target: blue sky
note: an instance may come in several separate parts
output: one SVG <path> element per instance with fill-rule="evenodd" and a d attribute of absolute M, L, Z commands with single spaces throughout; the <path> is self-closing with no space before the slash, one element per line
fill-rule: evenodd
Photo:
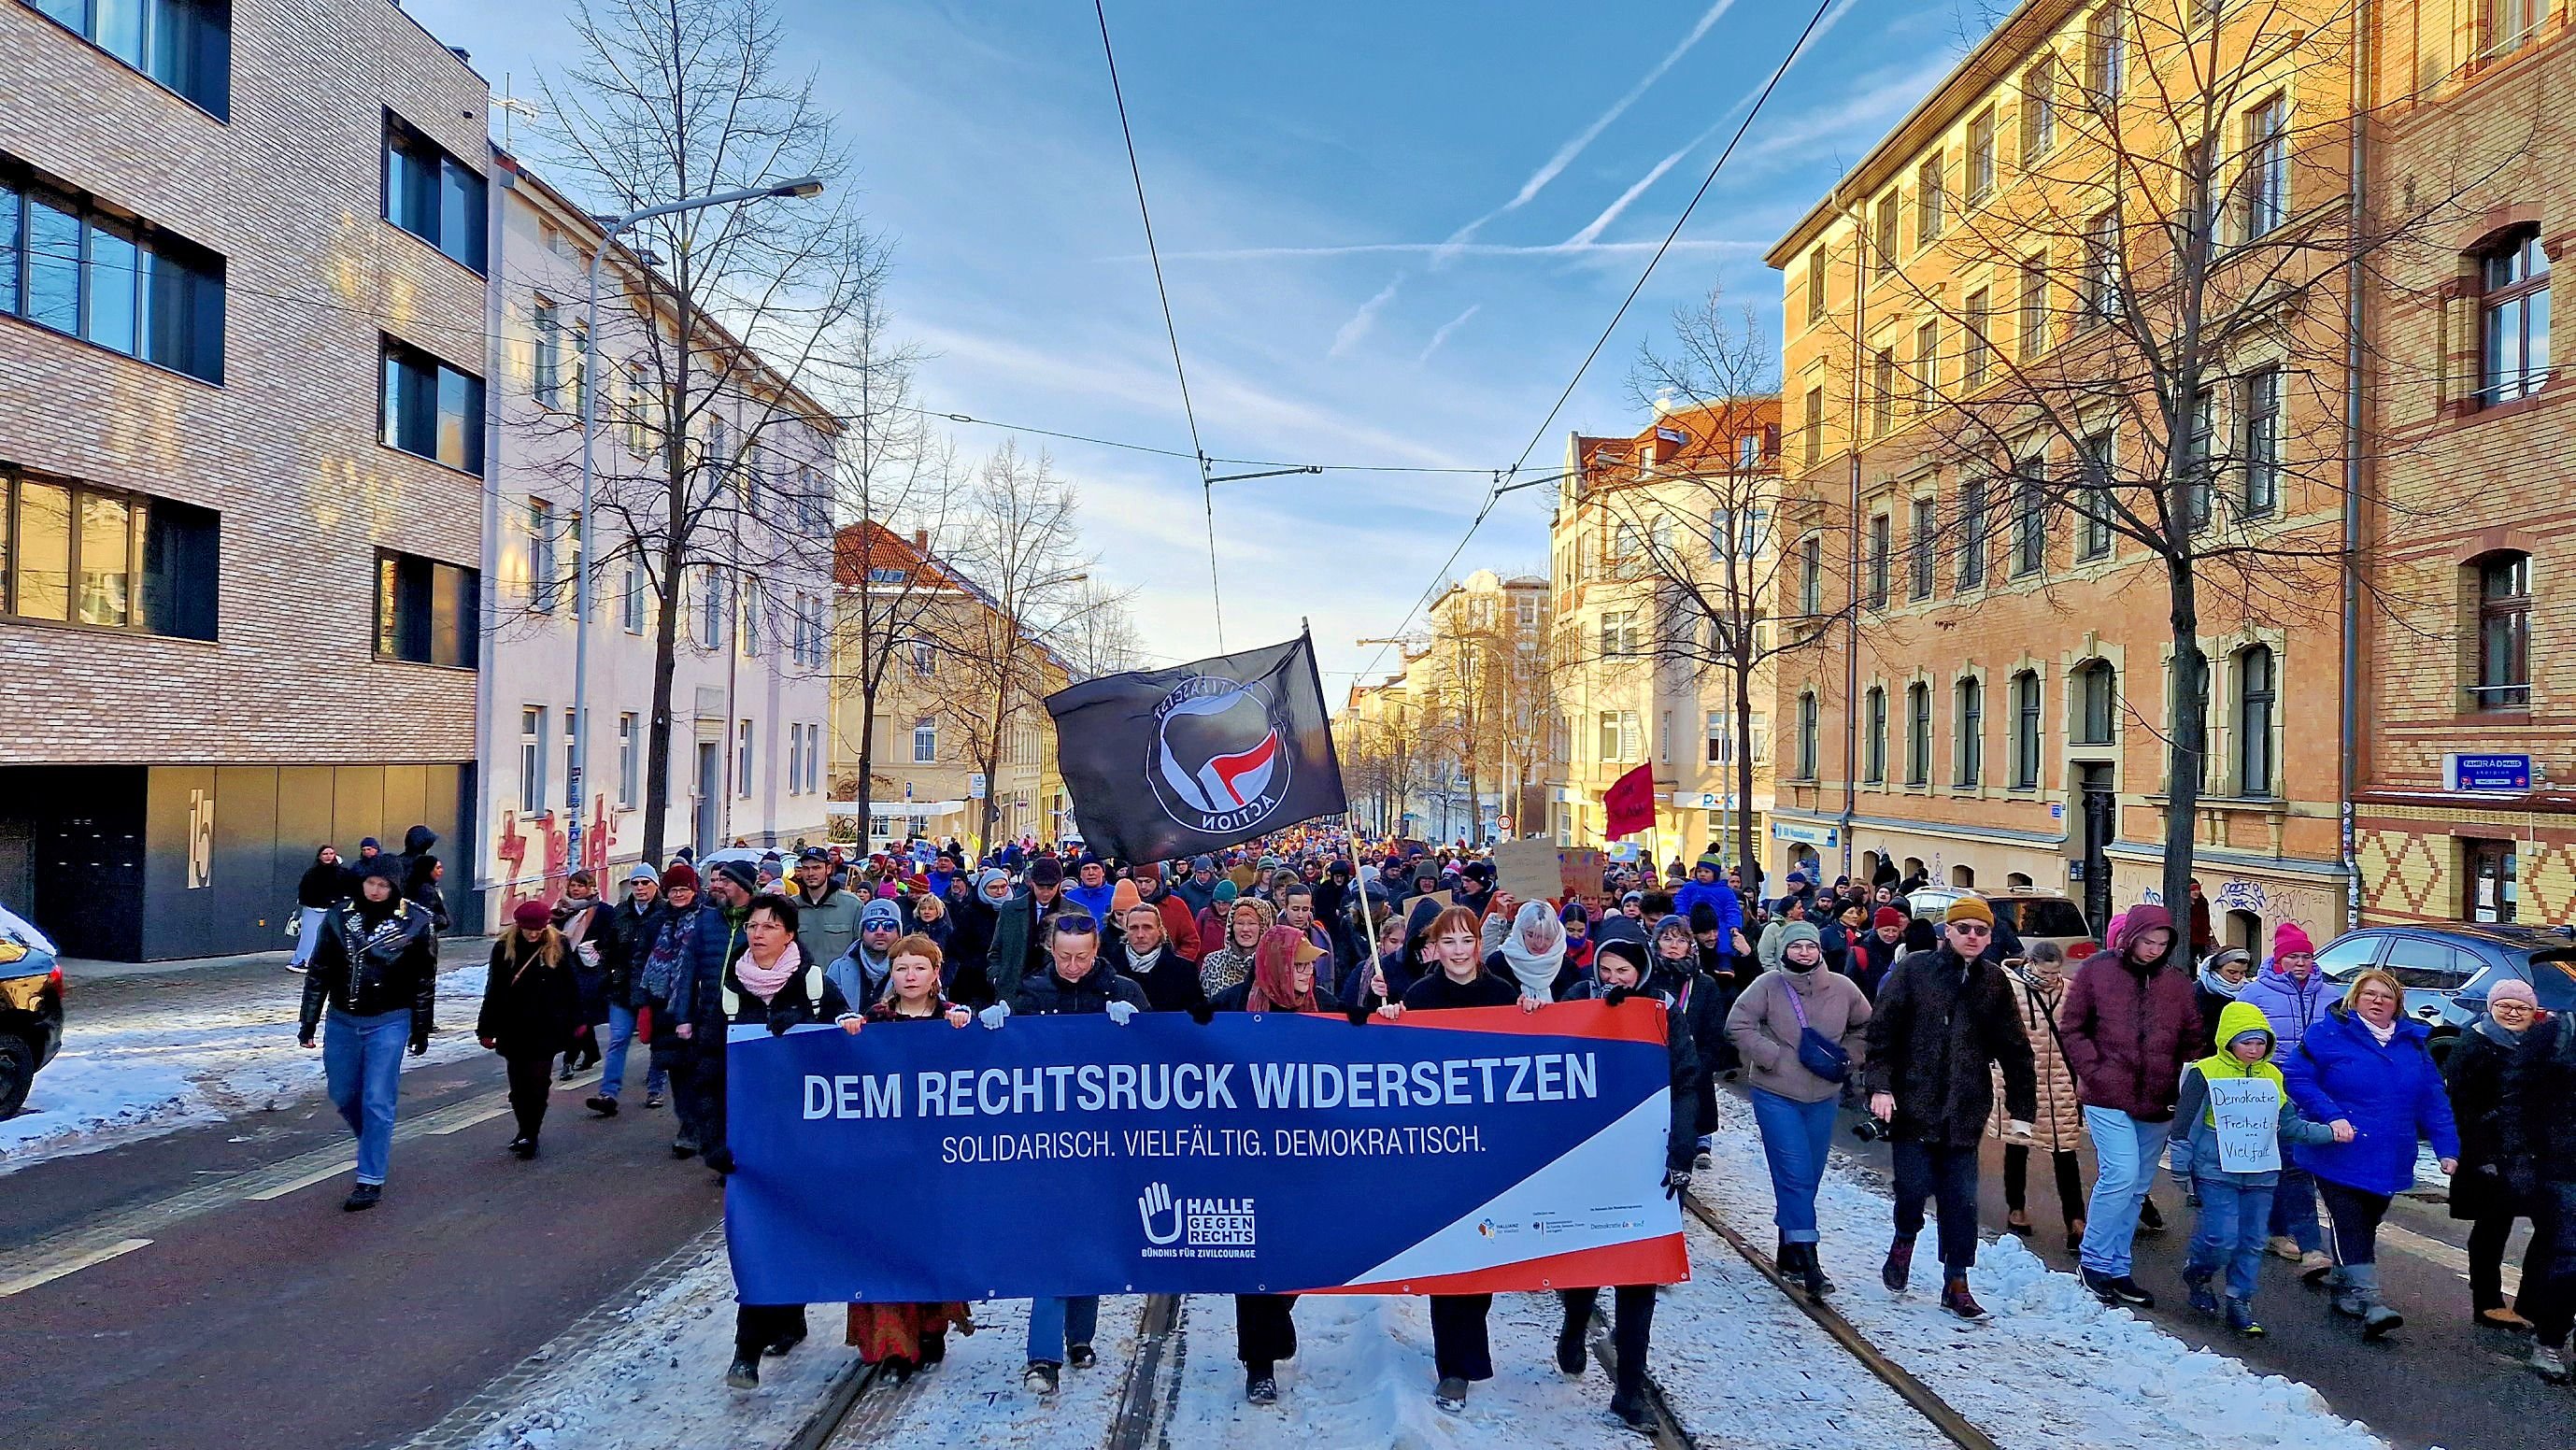
<path fill-rule="evenodd" d="M 1459 5 L 1111 0 L 1108 15 L 1203 439 L 1217 456 L 1488 470 L 1512 464 L 1809 15 L 1808 0 L 1632 0 L 1616 7 L 1501 0 Z M 863 211 L 897 247 L 890 301 L 898 330 L 925 349 L 923 400 L 947 412 L 1188 451 L 1189 445 L 1091 5 L 1076 3 L 780 0 L 792 50 L 810 58 L 854 160 Z M 1949 0 L 1839 0 L 1574 396 L 1532 452 L 1524 476 L 1555 472 L 1568 430 L 1615 433 L 1640 426 L 1624 380 L 1638 346 L 1712 286 L 1776 319 L 1780 284 L 1759 256 L 1956 61 L 1966 20 Z M 1482 499 L 1486 474 L 1341 473 L 1218 486 L 1216 530 L 1229 647 L 1286 638 L 1310 617 L 1334 698 L 1428 585 Z M 1108 581 L 1132 587 L 1144 644 L 1161 663 L 1214 652 L 1206 531 L 1195 466 L 1183 460 L 1032 438 L 1083 488 L 1087 534 Z M 409 0 L 409 10 L 500 87 L 561 64 L 570 32 L 521 0 Z M 1506 497 L 1456 566 L 1544 572 L 1549 489 Z M 1003 433 L 959 425 L 961 451 L 988 452 Z"/>

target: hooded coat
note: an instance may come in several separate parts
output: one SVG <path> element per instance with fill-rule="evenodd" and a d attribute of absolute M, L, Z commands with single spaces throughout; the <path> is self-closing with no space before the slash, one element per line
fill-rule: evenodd
<path fill-rule="evenodd" d="M 2163 956 L 2144 963 L 2130 961 L 2125 947 L 2147 931 L 2171 926 L 2161 907 L 2133 907 L 2113 931 L 2105 951 L 2088 958 L 2074 974 L 2057 1016 L 2058 1029 L 2084 1105 L 2117 1110 L 2144 1122 L 2167 1122 L 2174 1110 L 2182 1067 L 2191 1058 L 2199 1021 L 2192 977 L 2173 963 L 2177 951 L 2171 945 Z"/>
<path fill-rule="evenodd" d="M 344 865 L 320 861 L 317 849 L 316 859 L 298 880 L 297 899 L 299 907 L 310 909 L 328 908 L 350 893 L 354 879 Z"/>
<path fill-rule="evenodd" d="M 2279 968 L 2276 960 L 2269 960 L 2238 995 L 2237 1000 L 2261 1010 L 2274 1031 L 2277 1044 L 2274 1061 L 2286 1061 L 2295 1051 L 2309 1028 L 2323 1017 L 2329 1005 L 2336 1000 L 2334 989 L 2314 967 L 2303 984 Z"/>
<path fill-rule="evenodd" d="M 426 825 L 415 824 L 406 831 L 403 851 L 395 857 L 401 875 L 398 880 L 399 894 L 427 909 L 435 930 L 444 931 L 449 927 L 448 914 L 442 891 L 434 881 L 439 860 L 432 852 L 439 839 L 438 834 Z"/>
<path fill-rule="evenodd" d="M 2399 1016 L 2390 1042 L 2382 1047 L 2361 1018 L 2339 1003 L 2307 1031 L 2298 1050 L 2281 1063 L 2288 1090 L 2305 1115 L 2323 1124 L 2346 1119 L 2356 1131 L 2353 1143 L 2300 1144 L 2296 1152 L 2297 1165 L 2319 1178 L 2371 1193 L 2394 1194 L 2413 1185 L 2419 1140 L 2430 1139 L 2439 1157 L 2457 1157 L 2460 1142 L 2447 1093 L 2427 1049 L 2428 1030 L 2421 1024 Z"/>
<path fill-rule="evenodd" d="M 2181 1079 L 2175 1119 L 2169 1135 L 2176 1174 L 2205 1179 L 2224 1179 L 2244 1188 L 2276 1187 L 2278 1170 L 2231 1172 L 2224 1168 L 2217 1137 L 2209 1084 L 2230 1079 L 2261 1079 L 2272 1084 L 2279 1107 L 2278 1137 L 2283 1145 L 2332 1143 L 2331 1128 L 2302 1116 L 2286 1089 L 2282 1072 L 2272 1061 L 2277 1041 L 2259 1009 L 2232 1000 L 2220 1011 L 2215 1051 L 2188 1064 Z M 2266 1044 L 2263 1058 L 2249 1063 L 2235 1056 L 2228 1045 L 2247 1033 L 2260 1033 Z"/>

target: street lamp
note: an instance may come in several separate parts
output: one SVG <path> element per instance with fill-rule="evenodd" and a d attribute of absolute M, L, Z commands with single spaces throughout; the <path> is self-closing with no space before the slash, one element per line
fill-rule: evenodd
<path fill-rule="evenodd" d="M 769 186 L 742 188 L 652 206 L 622 215 L 599 215 L 592 218 L 603 230 L 587 267 L 587 294 L 582 355 L 581 490 L 576 579 L 576 649 L 573 753 L 566 784 L 568 858 L 577 870 L 581 863 L 582 802 L 588 743 L 587 682 L 588 637 L 592 607 L 594 452 L 599 375 L 597 365 L 597 315 L 601 265 L 617 235 L 644 221 L 691 210 L 771 198 L 808 199 L 826 189 L 822 177 L 806 176 Z"/>

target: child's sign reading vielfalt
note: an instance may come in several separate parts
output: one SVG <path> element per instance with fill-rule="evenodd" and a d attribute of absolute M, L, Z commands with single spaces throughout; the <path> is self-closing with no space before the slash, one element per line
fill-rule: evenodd
<path fill-rule="evenodd" d="M 2271 1172 L 2280 1169 L 2279 1139 L 2280 1087 L 2268 1076 L 2216 1078 L 2208 1083 L 2209 1100 L 2222 1171 L 2233 1173 Z"/>

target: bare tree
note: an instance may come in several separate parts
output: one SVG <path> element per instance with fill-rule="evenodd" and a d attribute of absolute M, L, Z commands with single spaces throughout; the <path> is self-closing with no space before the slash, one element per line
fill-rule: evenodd
<path fill-rule="evenodd" d="M 1084 581 L 1069 605 L 1069 613 L 1054 641 L 1073 679 L 1078 681 L 1140 668 L 1146 659 L 1141 637 L 1127 603 L 1134 591 L 1111 588 L 1097 578 Z"/>
<path fill-rule="evenodd" d="M 2359 28 L 2376 23 L 2364 6 L 2138 0 L 2103 5 L 2069 46 L 2044 41 L 2022 64 L 2011 125 L 1973 135 L 1956 185 L 1938 173 L 1915 208 L 1915 230 L 1940 266 L 1899 266 L 1895 193 L 1851 218 L 1872 288 L 1888 282 L 1896 302 L 1870 305 L 1867 334 L 1847 337 L 1859 445 L 1924 419 L 1923 463 L 1957 472 L 1936 524 L 1960 591 L 1983 587 L 1999 545 L 2012 575 L 2056 578 L 2130 566 L 2157 570 L 2167 606 L 2171 675 L 2162 717 L 2129 706 L 2166 744 L 2163 900 L 2182 903 L 2193 868 L 2195 814 L 2207 782 L 2209 662 L 2199 636 L 2216 600 L 2228 625 L 2325 617 L 2365 583 L 2348 556 L 2365 447 L 2350 410 L 2363 341 L 2352 325 L 2358 298 L 2384 282 L 2384 266 L 2452 212 L 2474 179 L 2410 185 L 2402 206 L 2358 205 L 2352 177 Z M 2066 519 L 2076 528 L 2072 570 L 2052 559 L 2051 530 Z"/>
<path fill-rule="evenodd" d="M 608 271 L 632 290 L 598 319 L 602 377 L 571 381 L 606 403 L 593 497 L 594 572 L 620 557 L 636 558 L 658 609 L 641 849 L 648 860 L 662 856 L 669 798 L 673 683 L 681 630 L 696 591 L 702 648 L 721 647 L 731 622 L 761 627 L 764 581 L 809 577 L 827 592 L 832 545 L 825 456 L 838 420 L 806 391 L 845 325 L 881 291 L 887 253 L 842 204 L 773 200 L 683 211 L 639 224 Z M 548 168 L 571 191 L 620 214 L 739 188 L 770 188 L 804 176 L 837 179 L 845 163 L 807 76 L 787 74 L 771 0 L 575 0 L 575 62 L 543 83 Z M 559 469 L 579 472 L 579 425 L 556 413 L 530 423 L 554 436 Z M 541 334 L 539 392 L 548 390 Z"/>

